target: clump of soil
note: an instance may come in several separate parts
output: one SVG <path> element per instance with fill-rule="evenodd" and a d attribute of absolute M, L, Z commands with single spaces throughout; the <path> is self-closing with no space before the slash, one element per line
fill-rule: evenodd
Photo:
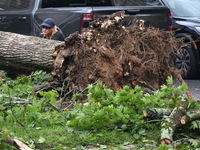
<path fill-rule="evenodd" d="M 65 45 L 61 45 L 57 47 L 55 53 L 54 69 L 52 73 L 54 81 L 58 81 L 63 84 L 64 82 L 68 86 L 69 90 L 83 91 L 89 84 L 94 84 L 97 80 L 101 81 L 110 88 L 115 91 L 119 91 L 124 85 L 128 85 L 129 87 L 133 88 L 137 85 L 141 86 L 144 89 L 155 90 L 159 89 L 160 85 L 165 84 L 168 76 L 174 76 L 179 72 L 170 62 L 171 56 L 178 53 L 178 41 L 173 37 L 173 33 L 171 32 L 161 30 L 152 27 L 146 28 L 143 20 L 134 20 L 134 23 L 128 27 L 124 27 L 122 23 L 124 16 L 124 12 L 122 11 L 114 14 L 109 17 L 100 18 L 92 23 L 82 36 L 79 36 L 77 32 L 69 36 L 66 40 Z"/>

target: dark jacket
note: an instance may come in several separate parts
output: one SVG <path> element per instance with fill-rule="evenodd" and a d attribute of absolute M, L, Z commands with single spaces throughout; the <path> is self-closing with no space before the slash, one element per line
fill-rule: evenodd
<path fill-rule="evenodd" d="M 61 33 L 63 32 L 57 31 L 53 36 L 51 39 L 54 40 L 65 41 L 65 38 L 63 34 Z"/>

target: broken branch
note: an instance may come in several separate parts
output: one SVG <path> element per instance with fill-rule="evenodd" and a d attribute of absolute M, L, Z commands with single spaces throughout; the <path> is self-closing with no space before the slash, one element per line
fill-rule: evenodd
<path fill-rule="evenodd" d="M 187 114 L 183 116 L 180 120 L 181 124 L 183 124 L 183 125 L 187 123 L 187 122 L 192 120 L 199 119 L 200 117 L 200 110 L 192 110 L 194 111 L 190 111 L 186 113 Z"/>
<path fill-rule="evenodd" d="M 161 124 L 161 137 L 160 144 L 171 144 L 173 141 L 173 134 L 176 128 L 180 125 L 180 121 L 179 121 L 182 116 L 185 115 L 188 107 L 188 100 L 184 98 L 182 98 L 177 104 L 177 105 L 173 110 L 170 115 L 171 116 L 168 116 L 164 117 L 164 118 Z"/>
<path fill-rule="evenodd" d="M 2 140 L 4 141 L 4 142 L 10 145 L 15 147 L 16 148 L 20 150 L 33 150 L 33 149 L 29 147 L 29 146 L 25 144 L 21 141 L 15 138 L 7 138 Z"/>

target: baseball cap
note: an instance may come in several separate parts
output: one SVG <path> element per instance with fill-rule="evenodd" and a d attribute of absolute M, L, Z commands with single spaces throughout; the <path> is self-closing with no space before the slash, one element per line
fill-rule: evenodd
<path fill-rule="evenodd" d="M 54 26 L 55 26 L 55 21 L 51 18 L 46 18 L 42 24 L 41 25 L 41 26 L 45 26 L 50 28 Z"/>

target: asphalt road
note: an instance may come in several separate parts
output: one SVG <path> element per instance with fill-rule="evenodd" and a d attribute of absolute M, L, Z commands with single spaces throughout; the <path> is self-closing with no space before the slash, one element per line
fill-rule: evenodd
<path fill-rule="evenodd" d="M 200 102 L 200 79 L 196 80 L 185 80 L 186 84 L 187 83 L 191 93 L 192 93 L 192 98 Z"/>

